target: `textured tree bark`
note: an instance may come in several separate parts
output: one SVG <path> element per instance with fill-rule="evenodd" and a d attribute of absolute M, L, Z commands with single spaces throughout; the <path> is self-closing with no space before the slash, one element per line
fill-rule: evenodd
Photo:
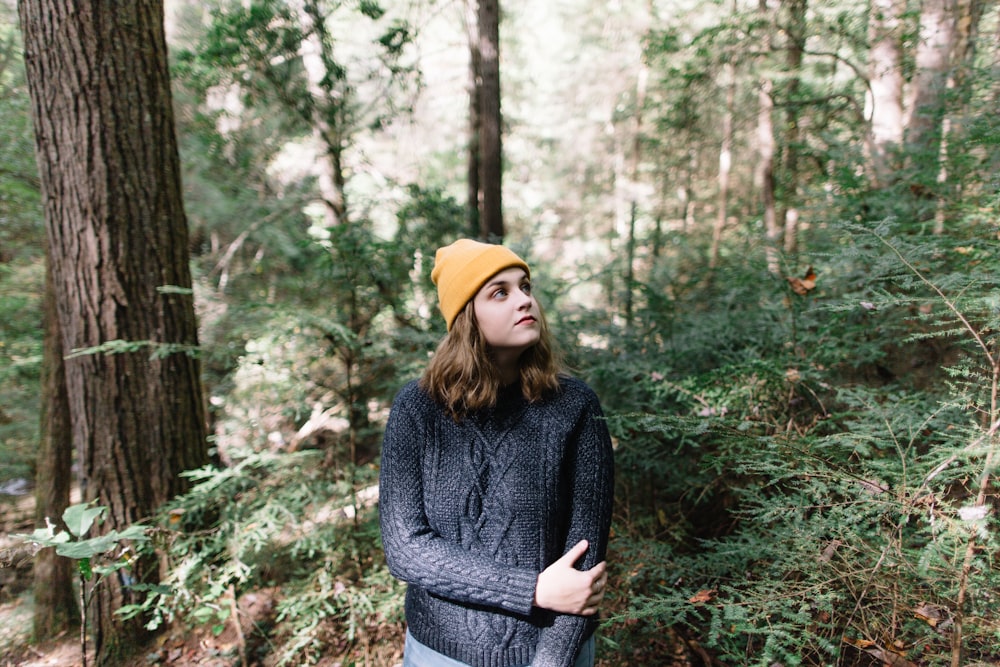
<path fill-rule="evenodd" d="M 503 239 L 504 233 L 502 210 L 502 143 L 501 139 L 502 125 L 499 59 L 499 0 L 479 0 L 479 52 L 481 67 L 481 84 L 479 92 L 479 123 L 480 187 L 482 191 L 482 205 L 480 211 L 480 234 L 482 238 L 495 241 Z"/>
<path fill-rule="evenodd" d="M 902 98 L 903 90 L 901 16 L 904 8 L 900 0 L 872 0 L 869 27 L 870 52 L 869 63 L 869 92 L 867 96 L 867 114 L 870 119 L 870 158 L 873 184 L 877 187 L 888 183 L 896 171 L 895 157 L 901 147 L 903 136 L 903 115 Z"/>
<path fill-rule="evenodd" d="M 167 63 L 162 0 L 136 0 L 124 3 L 60 0 L 23 0 L 19 6 L 59 325 L 66 358 L 65 373 L 73 442 L 78 452 L 84 498 L 109 508 L 106 528 L 120 528 L 150 517 L 155 508 L 185 488 L 179 472 L 204 464 L 207 454 L 201 384 L 187 238 Z M 113 612 L 135 596 L 128 589 L 129 582 L 156 580 L 156 563 L 139 559 L 129 573 L 120 572 L 97 587 L 92 617 L 98 664 L 115 664 L 137 647 L 145 636 L 140 619 L 122 623 Z"/>
<path fill-rule="evenodd" d="M 465 0 L 466 24 L 470 54 L 469 69 L 469 137 L 467 169 L 467 224 L 471 236 L 480 236 L 481 189 L 480 184 L 480 121 L 479 116 L 480 108 L 481 64 L 478 19 L 478 7 L 477 0 Z"/>
<path fill-rule="evenodd" d="M 35 519 L 37 527 L 45 527 L 47 519 L 63 528 L 61 517 L 70 501 L 73 444 L 66 386 L 62 344 L 52 281 L 51 262 L 46 260 L 46 272 L 44 324 L 45 328 L 44 351 L 41 377 L 42 391 L 40 411 L 40 445 L 36 461 L 36 508 Z M 39 641 L 51 638 L 79 623 L 79 612 L 73 587 L 74 569 L 71 560 L 56 555 L 53 547 L 39 551 L 34 561 L 34 597 L 33 630 L 35 640 Z"/>

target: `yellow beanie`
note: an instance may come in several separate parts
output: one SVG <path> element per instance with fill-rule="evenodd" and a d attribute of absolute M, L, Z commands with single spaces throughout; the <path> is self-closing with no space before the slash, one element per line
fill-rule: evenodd
<path fill-rule="evenodd" d="M 483 243 L 468 239 L 461 239 L 437 250 L 431 277 L 438 290 L 439 306 L 444 317 L 449 331 L 456 317 L 486 282 L 490 278 L 502 270 L 514 267 L 523 268 L 530 276 L 530 270 L 526 263 L 516 254 L 505 246 Z"/>

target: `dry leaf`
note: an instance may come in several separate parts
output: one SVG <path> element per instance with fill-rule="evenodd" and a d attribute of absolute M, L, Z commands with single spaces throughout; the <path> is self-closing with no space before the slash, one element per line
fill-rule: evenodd
<path fill-rule="evenodd" d="M 924 621 L 932 627 L 936 628 L 940 622 L 947 617 L 947 611 L 938 606 L 925 603 L 914 609 L 914 615 L 919 619 Z"/>
<path fill-rule="evenodd" d="M 689 602 L 693 604 L 707 603 L 714 599 L 717 594 L 717 589 L 703 589 L 690 598 L 689 597 Z"/>
<path fill-rule="evenodd" d="M 844 637 L 844 642 L 856 647 L 880 661 L 886 667 L 917 667 L 916 663 L 911 662 L 899 653 L 880 646 L 873 641 L 864 639 L 853 639 Z"/>
<path fill-rule="evenodd" d="M 827 545 L 823 550 L 820 557 L 820 562 L 829 562 L 835 554 L 837 550 L 843 543 L 841 540 L 835 539 L 830 542 Z"/>
<path fill-rule="evenodd" d="M 816 285 L 816 273 L 811 265 L 803 278 L 793 277 L 786 277 L 794 293 L 801 296 L 805 296 L 810 291 L 814 289 Z"/>

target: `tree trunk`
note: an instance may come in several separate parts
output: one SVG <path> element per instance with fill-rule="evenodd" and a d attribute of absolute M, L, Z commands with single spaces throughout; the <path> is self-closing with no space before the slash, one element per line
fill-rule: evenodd
<path fill-rule="evenodd" d="M 44 319 L 45 332 L 43 361 L 41 374 L 40 445 L 36 462 L 36 508 L 35 519 L 37 527 L 45 527 L 46 519 L 65 530 L 61 517 L 70 501 L 72 455 L 73 445 L 68 405 L 62 343 L 59 327 L 50 261 L 46 260 L 46 273 Z M 73 563 L 69 559 L 55 555 L 54 548 L 45 548 L 37 554 L 34 564 L 34 599 L 33 634 L 36 641 L 49 639 L 79 623 L 79 612 L 73 587 L 74 573 Z"/>
<path fill-rule="evenodd" d="M 785 143 L 783 170 L 784 194 L 782 207 L 783 211 L 778 220 L 784 220 L 783 239 L 783 248 L 786 256 L 793 256 L 798 252 L 800 191 L 799 182 L 799 153 L 801 141 L 801 133 L 798 95 L 801 83 L 802 65 L 806 36 L 806 22 L 807 0 L 786 0 L 788 11 L 788 21 L 787 70 Z"/>
<path fill-rule="evenodd" d="M 871 9 L 869 23 L 869 89 L 866 98 L 867 113 L 870 125 L 870 159 L 873 185 L 877 187 L 887 184 L 897 169 L 896 158 L 903 139 L 903 119 L 902 96 L 903 85 L 902 60 L 901 15 L 904 10 L 902 0 L 871 0 Z"/>
<path fill-rule="evenodd" d="M 735 104 L 736 86 L 735 68 L 731 62 L 726 62 L 724 69 L 726 76 L 726 105 L 723 115 L 721 133 L 721 143 L 719 157 L 718 185 L 716 218 L 713 229 L 708 261 L 709 268 L 714 270 L 718 265 L 721 242 L 728 215 L 730 180 L 732 164 L 733 120 Z"/>
<path fill-rule="evenodd" d="M 626 250 L 626 262 L 624 279 L 625 285 L 625 322 L 628 327 L 632 325 L 634 300 L 633 291 L 635 287 L 636 237 L 639 191 L 644 126 L 643 121 L 647 91 L 649 68 L 644 57 L 640 59 L 636 80 L 634 132 L 632 140 L 632 152 L 628 178 L 630 203 Z"/>
<path fill-rule="evenodd" d="M 682 229 L 685 233 L 694 228 L 696 215 L 694 195 L 694 179 L 699 169 L 699 152 L 693 148 L 688 150 L 688 157 L 687 164 L 682 177 L 682 184 L 679 190 L 680 209 L 679 213 L 682 221 Z"/>
<path fill-rule="evenodd" d="M 109 509 L 104 529 L 118 529 L 147 518 L 164 502 L 185 488 L 179 472 L 205 464 L 207 451 L 186 227 L 168 73 L 162 0 L 82 4 L 68 0 L 23 0 L 19 6 L 57 309 L 63 349 L 70 352 L 65 367 L 73 442 L 78 452 L 85 498 Z M 145 635 L 141 618 L 123 622 L 113 614 L 123 603 L 139 599 L 127 589 L 128 581 L 156 581 L 157 563 L 138 559 L 131 571 L 106 578 L 95 591 L 92 624 L 98 664 L 116 664 L 138 647 Z"/>
<path fill-rule="evenodd" d="M 333 61 L 326 30 L 326 15 L 315 1 L 304 3 L 300 16 L 304 36 L 300 48 L 300 53 L 307 80 L 308 92 L 313 101 L 311 114 L 312 134 L 320 150 L 316 167 L 318 189 L 324 208 L 324 219 L 327 227 L 336 227 L 345 221 L 347 206 L 345 194 L 345 180 L 342 163 L 343 148 L 338 113 L 342 104 L 331 89 L 331 70 L 329 63 Z"/>
<path fill-rule="evenodd" d="M 466 0 L 466 25 L 470 55 L 469 68 L 469 115 L 467 177 L 467 223 L 471 236 L 480 236 L 481 217 L 480 212 L 482 207 L 480 175 L 480 108 L 482 69 L 478 23 L 478 13 L 477 0 Z"/>
<path fill-rule="evenodd" d="M 953 140 L 955 118 L 959 118 L 964 115 L 967 96 L 968 69 L 973 60 L 975 40 L 978 34 L 979 23 L 985 8 L 985 3 L 977 0 L 959 0 L 954 7 L 954 31 L 949 58 L 950 65 L 945 87 L 948 92 L 947 97 L 956 98 L 942 116 L 938 152 L 938 173 L 936 179 L 938 196 L 935 213 L 934 234 L 942 234 L 945 230 L 946 208 L 949 201 L 959 201 L 961 197 L 961 182 L 949 188 L 948 164 L 950 157 L 950 144 Z"/>
<path fill-rule="evenodd" d="M 774 168 L 776 150 L 773 119 L 773 82 L 766 73 L 759 82 L 758 103 L 757 137 L 759 160 L 757 168 L 756 180 L 761 193 L 761 199 L 766 241 L 766 255 L 768 270 L 776 276 L 781 272 L 778 251 L 781 232 L 777 222 Z M 771 38 L 771 9 L 768 4 L 768 0 L 760 0 L 759 9 L 763 19 L 765 33 L 762 38 L 761 53 L 766 53 L 770 50 Z"/>
<path fill-rule="evenodd" d="M 480 127 L 479 138 L 480 184 L 482 192 L 482 205 L 480 211 L 480 236 L 486 240 L 500 241 L 504 235 L 501 194 L 502 190 L 502 144 L 501 139 L 502 125 L 499 56 L 499 0 L 479 0 L 478 22 L 479 52 L 481 67 L 481 85 L 479 89 L 479 117 Z"/>
<path fill-rule="evenodd" d="M 915 59 L 915 71 L 909 91 L 905 118 L 907 147 L 918 164 L 926 163 L 926 158 L 936 156 L 937 148 L 934 141 L 944 104 L 944 95 L 950 60 L 956 37 L 955 0 L 924 0 L 921 5 L 919 39 L 916 46 Z"/>

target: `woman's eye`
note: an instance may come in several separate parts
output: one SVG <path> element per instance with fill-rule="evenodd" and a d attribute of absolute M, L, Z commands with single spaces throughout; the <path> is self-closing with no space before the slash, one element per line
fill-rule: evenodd
<path fill-rule="evenodd" d="M 500 298 L 505 297 L 507 293 L 506 290 L 502 289 L 498 289 L 493 294 L 494 298 Z"/>
<path fill-rule="evenodd" d="M 521 286 L 522 291 L 526 294 L 531 294 L 531 292 L 532 288 L 530 283 L 526 283 Z"/>

